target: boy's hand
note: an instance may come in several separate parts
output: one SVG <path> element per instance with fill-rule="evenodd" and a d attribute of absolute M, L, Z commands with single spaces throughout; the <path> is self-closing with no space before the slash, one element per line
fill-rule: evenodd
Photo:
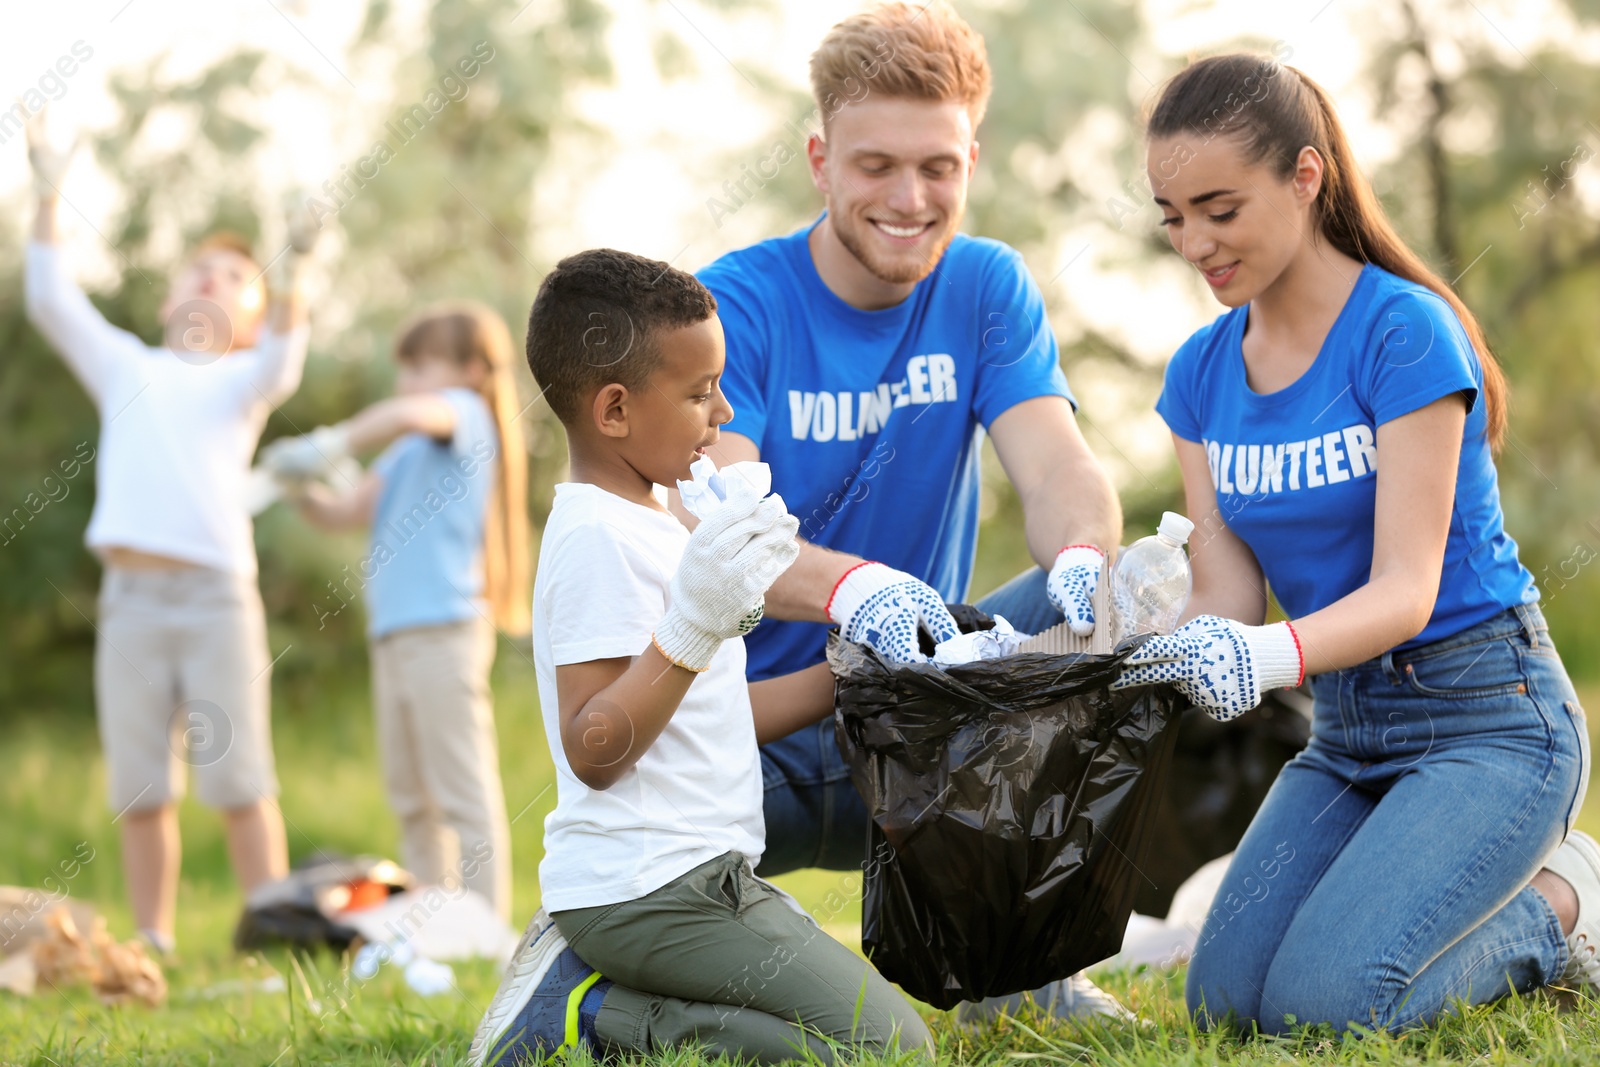
<path fill-rule="evenodd" d="M 309 195 L 293 193 L 285 197 L 284 206 L 286 233 L 291 250 L 298 255 L 308 255 L 313 251 L 320 232 L 321 222 L 311 212 Z"/>
<path fill-rule="evenodd" d="M 266 280 L 269 292 L 283 296 L 294 290 L 298 282 L 302 264 L 314 249 L 321 229 L 321 221 L 311 212 L 309 195 L 290 193 L 283 199 L 285 228 L 288 245 L 267 267 Z"/>
<path fill-rule="evenodd" d="M 46 108 L 42 107 L 39 111 L 27 119 L 25 127 L 29 161 L 32 169 L 34 190 L 40 198 L 53 198 L 59 195 L 59 189 L 77 146 L 76 141 L 70 148 L 62 149 L 54 147 L 48 140 L 46 128 Z"/>
<path fill-rule="evenodd" d="M 675 664 L 697 672 L 706 670 L 722 641 L 748 632 L 761 620 L 766 589 L 791 565 L 798 554 L 798 521 L 787 513 L 782 498 L 773 493 L 749 506 L 729 503 L 695 527 L 670 586 L 670 607 L 653 634 L 655 646 Z"/>

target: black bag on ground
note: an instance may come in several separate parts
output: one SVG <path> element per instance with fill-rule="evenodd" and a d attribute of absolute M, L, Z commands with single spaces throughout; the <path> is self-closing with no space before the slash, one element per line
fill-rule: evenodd
<path fill-rule="evenodd" d="M 1171 761 L 1153 817 L 1152 839 L 1134 897 L 1134 910 L 1150 916 L 1166 916 L 1177 888 L 1206 862 L 1234 851 L 1284 764 L 1302 750 L 1309 741 L 1311 697 L 1304 688 L 1270 690 L 1256 708 L 1233 720 L 1218 722 L 1201 709 L 1192 706 L 1181 713 Z"/>
<path fill-rule="evenodd" d="M 1137 639 L 1111 655 L 1029 653 L 945 669 L 926 664 L 896 664 L 833 633 L 827 654 L 836 679 L 836 737 L 873 822 L 864 879 L 863 949 L 884 975 L 935 1008 L 1031 989 L 1072 974 L 1119 951 L 1182 701 L 1169 686 L 1110 692 L 1109 687 Z M 993 626 L 987 616 L 965 605 L 951 606 L 962 631 Z"/>
<path fill-rule="evenodd" d="M 338 953 L 347 950 L 360 933 L 336 917 L 359 896 L 375 901 L 412 887 L 414 878 L 391 860 L 369 855 L 352 857 L 320 850 L 292 870 L 286 877 L 257 887 L 249 896 L 234 933 L 234 946 L 240 952 L 280 945 L 308 949 L 327 947 Z"/>

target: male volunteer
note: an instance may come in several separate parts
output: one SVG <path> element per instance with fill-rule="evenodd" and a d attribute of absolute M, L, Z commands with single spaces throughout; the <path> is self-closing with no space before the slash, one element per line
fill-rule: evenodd
<path fill-rule="evenodd" d="M 1040 292 L 1015 249 L 957 233 L 979 148 L 974 136 L 990 94 L 990 75 L 982 39 L 944 2 L 923 8 L 889 3 L 833 27 L 811 59 L 811 82 L 825 125 L 805 149 L 827 211 L 804 230 L 726 255 L 699 274 L 717 298 L 728 349 L 722 388 L 736 412 L 717 448 L 718 465 L 759 458 L 771 464 L 774 486 L 801 522 L 801 557 L 767 594 L 765 621 L 747 637 L 748 675 L 753 683 L 823 664 L 828 624 L 898 660 L 916 659 L 919 626 L 939 641 L 957 632 L 944 603 L 966 597 L 978 525 L 980 428 L 986 429 L 1023 503 L 1029 549 L 1041 565 L 979 603 L 1030 633 L 1068 618 L 1080 634 L 1094 627 L 1089 602 L 1106 547 L 1120 543 L 1121 512 L 1109 480 L 1081 436 Z M 807 866 L 846 869 L 862 865 L 868 817 L 836 749 L 831 718 L 763 747 L 767 844 L 761 875 Z M 1061 1014 L 1122 1014 L 1116 1002 L 1079 976 L 1037 992 L 1040 1004 Z"/>

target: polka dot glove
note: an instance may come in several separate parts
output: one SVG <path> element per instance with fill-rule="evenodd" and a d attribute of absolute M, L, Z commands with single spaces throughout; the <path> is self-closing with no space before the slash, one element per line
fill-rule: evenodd
<path fill-rule="evenodd" d="M 775 494 L 753 500 L 728 502 L 699 523 L 689 539 L 669 589 L 670 606 L 652 636 L 658 650 L 677 665 L 696 672 L 706 671 L 723 640 L 748 633 L 762 619 L 765 592 L 798 556 L 798 521 L 787 512 L 782 498 Z"/>
<path fill-rule="evenodd" d="M 1287 621 L 1265 626 L 1247 626 L 1212 615 L 1202 615 L 1180 627 L 1172 634 L 1152 637 L 1129 656 L 1113 689 L 1160 683 L 1171 684 L 1219 722 L 1230 720 L 1257 706 L 1266 690 L 1299 685 L 1304 677 L 1304 661 L 1297 634 Z"/>
<path fill-rule="evenodd" d="M 918 629 L 926 629 L 936 644 L 958 636 L 960 631 L 939 593 L 911 575 L 877 562 L 865 562 L 849 570 L 836 585 L 825 610 L 848 640 L 868 645 L 896 663 L 925 662 L 928 658 L 919 650 Z"/>
<path fill-rule="evenodd" d="M 1093 632 L 1096 622 L 1092 605 L 1105 559 L 1105 554 L 1093 545 L 1071 545 L 1060 551 L 1048 575 L 1046 589 L 1049 599 L 1063 614 L 1072 632 L 1080 637 L 1087 637 Z"/>

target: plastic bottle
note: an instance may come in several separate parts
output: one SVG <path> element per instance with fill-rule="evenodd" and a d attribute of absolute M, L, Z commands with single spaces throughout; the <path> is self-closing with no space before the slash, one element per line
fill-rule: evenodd
<path fill-rule="evenodd" d="M 1156 534 L 1139 539 L 1120 553 L 1111 574 L 1111 600 L 1115 642 L 1138 633 L 1172 633 L 1192 591 L 1192 574 L 1184 546 L 1195 525 L 1182 514 L 1165 512 Z"/>

